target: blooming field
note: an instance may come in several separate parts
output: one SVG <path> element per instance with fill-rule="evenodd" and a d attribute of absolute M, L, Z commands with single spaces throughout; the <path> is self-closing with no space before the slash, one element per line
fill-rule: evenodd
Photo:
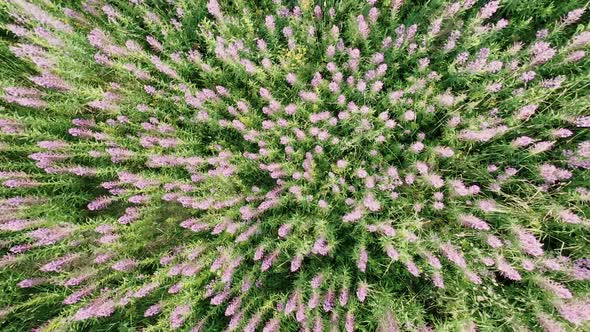
<path fill-rule="evenodd" d="M 590 19 L 586 1 L 513 0 L 349 1 L 215 0 L 10 0 L 0 3 L 0 322 L 1 331 L 383 331 L 588 331 L 590 327 L 590 109 Z"/>

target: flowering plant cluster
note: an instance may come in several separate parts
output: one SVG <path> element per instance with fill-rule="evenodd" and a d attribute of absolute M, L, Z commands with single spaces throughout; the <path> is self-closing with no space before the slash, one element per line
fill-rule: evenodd
<path fill-rule="evenodd" d="M 322 1 L 246 0 L 85 0 L 81 1 L 11 0 L 0 4 L 0 301 L 0 331 L 314 331 L 569 331 L 590 329 L 590 65 L 590 27 L 586 1 L 437 0 L 433 1 L 373 0 Z"/>

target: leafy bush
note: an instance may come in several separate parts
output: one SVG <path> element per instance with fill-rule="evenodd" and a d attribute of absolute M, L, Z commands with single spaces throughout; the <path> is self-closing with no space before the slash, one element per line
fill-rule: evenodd
<path fill-rule="evenodd" d="M 223 331 L 558 331 L 590 329 L 590 257 L 588 207 L 590 199 L 590 65 L 587 54 L 590 32 L 585 1 L 443 1 L 308 1 L 97 0 L 75 1 L 11 0 L 0 5 L 0 150 L 0 288 L 0 326 L 3 331 Z"/>

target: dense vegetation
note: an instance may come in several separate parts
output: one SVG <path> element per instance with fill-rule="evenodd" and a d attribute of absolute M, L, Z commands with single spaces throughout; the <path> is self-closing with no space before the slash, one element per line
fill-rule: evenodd
<path fill-rule="evenodd" d="M 9 0 L 0 4 L 0 329 L 4 331 L 397 331 L 581 331 L 590 329 L 590 97 L 590 27 L 586 1 L 368 0 L 325 1 L 167 0 Z"/>

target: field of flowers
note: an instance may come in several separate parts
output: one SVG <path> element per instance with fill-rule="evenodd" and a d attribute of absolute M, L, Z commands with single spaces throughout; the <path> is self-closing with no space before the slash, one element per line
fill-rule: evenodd
<path fill-rule="evenodd" d="M 321 0 L 9 0 L 0 2 L 0 331 L 381 331 L 590 331 L 590 56 L 590 16 L 586 0 Z"/>

